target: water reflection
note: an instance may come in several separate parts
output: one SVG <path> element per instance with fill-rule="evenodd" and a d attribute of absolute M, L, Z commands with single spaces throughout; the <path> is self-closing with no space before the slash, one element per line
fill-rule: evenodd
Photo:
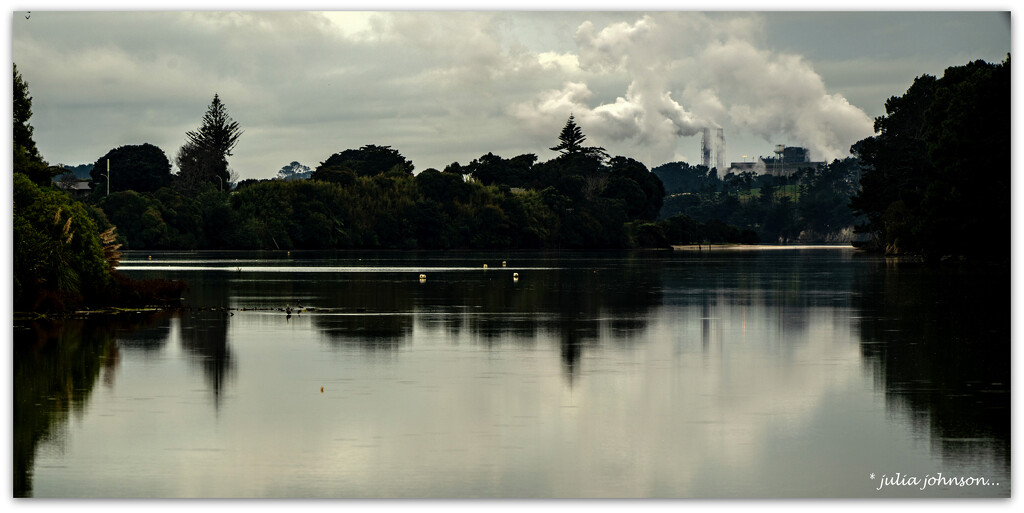
<path fill-rule="evenodd" d="M 646 329 L 648 310 L 662 302 L 661 275 L 657 267 L 622 265 L 618 260 L 582 259 L 571 263 L 571 267 L 522 270 L 515 267 L 474 271 L 454 271 L 430 274 L 422 283 L 416 273 L 358 273 L 291 277 L 267 295 L 265 280 L 239 280 L 235 285 L 240 305 L 250 308 L 312 307 L 315 311 L 302 314 L 310 317 L 312 324 L 333 348 L 356 348 L 368 351 L 395 351 L 411 339 L 416 321 L 428 328 L 441 327 L 454 338 L 470 335 L 478 343 L 497 348 L 506 343 L 532 344 L 539 334 L 555 334 L 559 337 L 566 376 L 570 381 L 583 350 L 604 335 L 610 340 L 625 340 Z M 518 280 L 512 278 L 513 271 L 521 274 Z"/>
<path fill-rule="evenodd" d="M 112 318 L 58 321 L 15 321 L 13 333 L 13 370 L 14 374 L 13 443 L 14 497 L 31 497 L 34 460 L 41 445 L 51 445 L 59 449 L 65 444 L 65 429 L 70 415 L 82 413 L 99 378 L 108 386 L 113 386 L 115 373 L 119 360 L 118 336 L 140 328 L 148 330 L 155 324 L 167 322 L 168 315 L 120 316 Z M 153 338 L 153 343 L 163 345 Z"/>
<path fill-rule="evenodd" d="M 172 325 L 172 319 L 170 315 L 160 315 L 153 318 L 150 326 L 143 326 L 119 332 L 117 336 L 117 346 L 120 351 L 155 356 L 165 349 L 171 335 Z"/>
<path fill-rule="evenodd" d="M 214 407 L 219 408 L 222 394 L 234 371 L 234 363 L 227 339 L 229 328 L 230 311 L 218 309 L 206 310 L 197 310 L 193 309 L 184 313 L 180 318 L 180 337 L 181 345 L 192 357 L 193 362 L 201 368 L 207 381 L 213 397 Z"/>
<path fill-rule="evenodd" d="M 462 269 L 432 273 L 421 283 L 416 272 L 183 272 L 190 285 L 187 311 L 129 330 L 108 326 L 100 337 L 82 335 L 89 328 L 36 326 L 21 333 L 16 351 L 16 399 L 35 408 L 16 410 L 16 492 L 32 495 L 32 468 L 43 440 L 60 440 L 70 411 L 79 411 L 99 382 L 123 393 L 95 393 L 91 407 L 108 415 L 73 424 L 83 450 L 44 462 L 36 487 L 41 495 L 136 494 L 166 496 L 447 496 L 792 496 L 872 496 L 871 484 L 854 480 L 883 463 L 936 470 L 933 454 L 950 470 L 966 466 L 1009 474 L 1009 315 L 1006 271 L 981 272 L 898 266 L 840 251 L 791 253 L 777 252 L 699 255 L 670 253 L 504 257 L 519 267 L 471 270 L 475 253 L 418 255 L 427 264 Z M 126 489 L 99 488 L 90 478 L 99 451 L 123 450 L 151 475 L 101 459 L 100 479 L 129 482 Z M 412 257 L 398 254 L 373 260 L 373 265 L 413 267 Z M 904 424 L 916 422 L 917 438 L 907 443 Z M 321 260 L 346 269 L 354 264 L 342 257 Z M 139 390 L 127 409 L 124 389 Z M 972 493 L 1005 494 L 1008 487 Z M 76 471 L 54 469 L 65 462 Z"/>
<path fill-rule="evenodd" d="M 932 268 L 910 263 L 891 263 L 865 276 L 857 285 L 856 305 L 861 315 L 859 326 L 862 340 L 862 353 L 891 409 L 909 418 L 917 430 L 931 442 L 934 451 L 951 461 L 964 462 L 980 459 L 996 460 L 1000 467 L 1009 469 L 1010 421 L 1010 305 L 1009 270 L 1005 268 Z"/>

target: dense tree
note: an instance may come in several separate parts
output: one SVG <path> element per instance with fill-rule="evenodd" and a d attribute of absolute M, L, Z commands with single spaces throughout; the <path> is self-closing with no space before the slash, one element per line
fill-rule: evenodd
<path fill-rule="evenodd" d="M 35 183 L 41 186 L 47 186 L 55 175 L 61 174 L 63 170 L 56 167 L 51 167 L 44 161 L 37 148 L 33 136 L 33 128 L 29 121 L 32 115 L 32 99 L 29 95 L 28 86 L 14 64 L 13 69 L 13 170 L 24 174 Z"/>
<path fill-rule="evenodd" d="M 503 185 L 520 188 L 527 186 L 533 178 L 531 170 L 533 165 L 537 161 L 537 156 L 533 154 L 526 154 L 517 156 L 510 159 L 504 159 L 492 153 L 488 153 L 472 161 L 460 171 L 470 174 L 485 185 Z"/>
<path fill-rule="evenodd" d="M 82 164 L 77 166 L 65 165 L 60 166 L 62 169 L 62 173 L 70 173 L 75 179 L 89 180 L 91 177 L 91 172 L 93 169 L 93 164 Z"/>
<path fill-rule="evenodd" d="M 886 104 L 886 115 L 875 119 L 876 135 L 857 142 L 851 149 L 864 166 L 860 192 L 851 200 L 851 207 L 868 218 L 860 229 L 872 236 L 871 247 L 892 254 L 920 254 L 929 258 L 954 255 L 983 259 L 1005 260 L 1009 256 L 1010 222 L 1010 56 L 1001 65 L 978 61 L 947 69 L 940 80 L 927 75 L 917 78 L 903 96 L 891 98 Z"/>
<path fill-rule="evenodd" d="M 559 144 L 549 149 L 553 151 L 558 151 L 564 155 L 569 155 L 582 154 L 608 158 L 604 148 L 600 147 L 592 147 L 582 146 L 587 137 L 583 133 L 581 128 L 577 125 L 571 113 L 566 123 L 559 135 Z"/>
<path fill-rule="evenodd" d="M 655 174 L 650 172 L 642 163 L 630 158 L 618 156 L 611 159 L 609 163 L 610 175 L 613 181 L 609 182 L 605 196 L 616 197 L 620 188 L 630 189 L 629 184 L 615 185 L 625 180 L 632 182 L 642 193 L 641 202 L 627 201 L 627 213 L 631 219 L 637 219 L 654 220 L 660 212 L 665 194 L 665 188 L 660 178 Z"/>
<path fill-rule="evenodd" d="M 108 193 L 107 183 L 109 179 L 109 193 L 122 191 L 152 192 L 171 184 L 171 165 L 165 153 L 157 147 L 148 143 L 138 145 L 126 145 L 111 150 L 97 160 L 92 166 L 90 185 L 94 196 L 102 196 Z"/>
<path fill-rule="evenodd" d="M 718 178 L 716 171 L 710 170 L 702 165 L 692 166 L 684 162 L 672 162 L 655 167 L 651 170 L 662 180 L 667 194 L 690 193 L 711 193 L 721 189 L 721 182 Z"/>
<path fill-rule="evenodd" d="M 849 242 L 854 236 L 852 229 L 857 220 L 847 205 L 856 190 L 860 169 L 857 159 L 851 157 L 824 165 L 802 169 L 790 177 L 781 177 L 743 173 L 726 175 L 726 179 L 720 180 L 701 166 L 691 167 L 681 162 L 659 166 L 656 171 L 676 187 L 676 193 L 666 196 L 660 214 L 662 218 L 683 214 L 703 224 L 714 219 L 739 227 L 741 234 L 745 229 L 756 232 L 760 240 L 776 242 Z"/>
<path fill-rule="evenodd" d="M 167 249 L 171 247 L 169 235 L 169 229 L 161 214 L 161 203 L 151 195 L 138 193 L 130 190 L 113 193 L 102 197 L 98 204 L 103 210 L 108 218 L 118 229 L 125 241 L 125 249 Z"/>
<path fill-rule="evenodd" d="M 287 181 L 301 179 L 310 179 L 312 174 L 313 170 L 307 166 L 303 165 L 296 161 L 294 161 L 278 170 L 277 178 L 283 180 Z"/>
<path fill-rule="evenodd" d="M 797 206 L 804 228 L 821 234 L 825 234 L 853 226 L 857 222 L 854 214 L 848 206 L 851 198 L 857 190 L 856 184 L 860 176 L 860 166 L 857 158 L 848 158 L 841 161 L 837 159 L 829 164 L 803 170 Z"/>
<path fill-rule="evenodd" d="M 339 183 L 351 181 L 344 175 L 353 175 L 358 177 L 379 175 L 386 173 L 396 173 L 402 175 L 411 175 L 414 168 L 412 162 L 405 158 L 398 151 L 387 146 L 367 145 L 357 149 L 348 149 L 332 155 L 318 166 L 312 175 L 312 179 Z"/>
<path fill-rule="evenodd" d="M 58 309 L 75 305 L 103 291 L 111 282 L 109 270 L 97 229 L 82 203 L 70 200 L 63 192 L 36 186 L 23 174 L 15 172 L 13 193 L 14 213 L 13 223 L 14 269 L 13 277 L 15 309 L 19 311 L 34 311 Z"/>
<path fill-rule="evenodd" d="M 181 185 L 187 189 L 193 189 L 202 183 L 209 183 L 222 189 L 226 188 L 233 177 L 229 171 L 227 157 L 232 156 L 232 151 L 243 132 L 237 123 L 229 115 L 226 108 L 216 93 L 203 118 L 198 130 L 186 132 L 186 141 L 177 154 L 176 161 L 179 168 L 179 180 Z"/>
<path fill-rule="evenodd" d="M 32 115 L 32 99 L 28 92 L 28 85 L 18 71 L 16 63 L 13 67 L 13 137 L 15 148 L 21 147 L 25 157 L 39 161 L 43 160 L 32 137 L 34 128 L 28 122 Z"/>
<path fill-rule="evenodd" d="M 473 187 L 464 181 L 461 175 L 450 173 L 443 173 L 431 168 L 419 173 L 415 178 L 418 190 L 425 198 L 442 203 L 451 203 L 457 201 L 466 202 Z"/>

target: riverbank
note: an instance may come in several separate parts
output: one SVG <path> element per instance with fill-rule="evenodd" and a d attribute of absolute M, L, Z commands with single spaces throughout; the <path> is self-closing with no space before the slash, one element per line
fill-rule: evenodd
<path fill-rule="evenodd" d="M 795 250 L 818 249 L 855 249 L 851 244 L 785 245 L 738 244 L 727 244 L 701 244 L 679 245 L 672 245 L 671 248 L 676 251 L 721 251 L 726 250 L 730 251 L 753 250 L 763 251 L 764 250 Z"/>

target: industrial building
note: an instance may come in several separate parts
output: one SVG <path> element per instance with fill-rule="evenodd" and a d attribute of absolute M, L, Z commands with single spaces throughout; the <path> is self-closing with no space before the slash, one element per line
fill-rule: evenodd
<path fill-rule="evenodd" d="M 732 162 L 728 171 L 737 174 L 750 171 L 759 174 L 767 174 L 777 176 L 790 176 L 800 169 L 807 168 L 814 168 L 826 162 L 810 161 L 810 152 L 804 147 L 788 147 L 784 145 L 777 145 L 775 151 L 775 157 L 761 157 L 751 162 Z"/>

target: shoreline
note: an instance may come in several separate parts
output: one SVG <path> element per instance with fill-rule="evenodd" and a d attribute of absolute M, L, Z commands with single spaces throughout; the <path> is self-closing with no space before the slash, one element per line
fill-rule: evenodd
<path fill-rule="evenodd" d="M 851 244 L 809 244 L 787 245 L 747 244 L 690 244 L 688 245 L 672 245 L 671 249 L 675 251 L 724 251 L 767 250 L 795 250 L 818 249 L 857 249 Z"/>

